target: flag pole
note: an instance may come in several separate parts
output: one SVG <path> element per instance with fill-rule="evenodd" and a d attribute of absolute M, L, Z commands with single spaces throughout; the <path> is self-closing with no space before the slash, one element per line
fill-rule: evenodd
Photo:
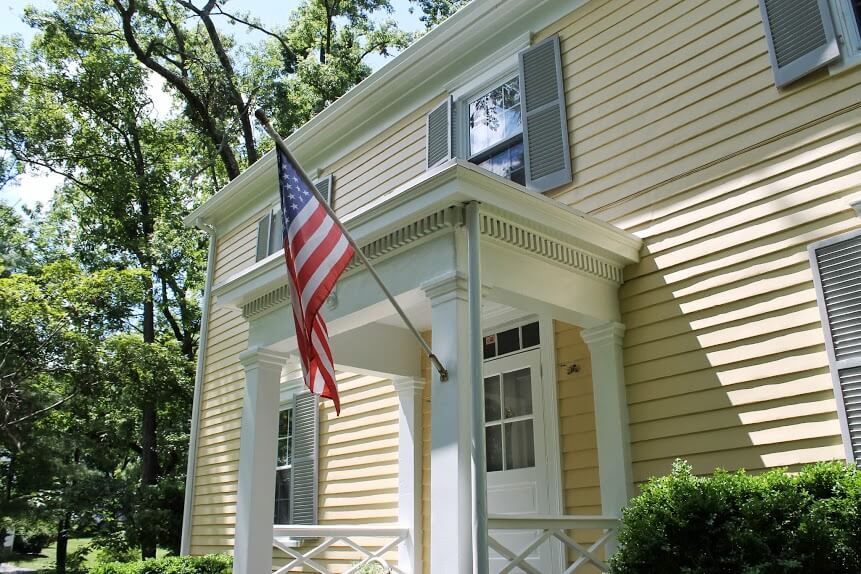
<path fill-rule="evenodd" d="M 418 330 L 408 318 L 400 305 L 386 286 L 369 260 L 336 215 L 334 211 L 292 155 L 281 137 L 272 127 L 265 112 L 261 109 L 255 110 L 255 116 L 269 136 L 273 139 L 279 151 L 284 154 L 295 167 L 309 189 L 320 204 L 340 229 L 353 249 L 355 254 L 364 265 L 380 287 L 399 315 L 423 348 L 431 362 L 439 373 L 440 381 L 448 381 L 448 372 L 433 352 Z"/>

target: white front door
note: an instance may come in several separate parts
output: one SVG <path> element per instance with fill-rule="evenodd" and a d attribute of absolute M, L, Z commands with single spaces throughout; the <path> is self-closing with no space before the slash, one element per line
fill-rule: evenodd
<path fill-rule="evenodd" d="M 546 486 L 547 453 L 544 437 L 544 416 L 539 348 L 484 361 L 485 426 L 488 514 L 512 516 L 546 515 L 551 513 Z M 510 550 L 517 554 L 539 536 L 537 532 L 495 531 L 490 534 Z M 550 544 L 544 543 L 528 562 L 540 572 L 551 572 Z M 490 570 L 495 574 L 506 564 L 496 553 L 490 550 Z"/>

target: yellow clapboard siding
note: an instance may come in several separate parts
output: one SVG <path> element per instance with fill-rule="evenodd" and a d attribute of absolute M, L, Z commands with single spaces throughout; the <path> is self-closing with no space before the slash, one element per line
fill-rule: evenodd
<path fill-rule="evenodd" d="M 844 456 L 806 250 L 808 243 L 860 227 L 848 203 L 861 194 L 857 167 L 861 161 L 860 67 L 832 76 L 823 70 L 783 91 L 774 88 L 759 11 L 751 1 L 671 0 L 621 2 L 592 0 L 535 35 L 538 39 L 559 32 L 575 181 L 547 195 L 636 233 L 644 240 L 641 263 L 625 268 L 626 284 L 620 289 L 621 321 L 627 325 L 624 353 L 635 481 L 668 471 L 674 457 L 685 456 L 699 473 L 717 467 L 760 469 Z M 339 419 L 326 404 L 321 435 L 321 519 L 333 523 L 390 522 L 396 518 L 397 446 L 397 399 L 389 383 L 364 377 L 342 379 L 345 410 Z M 247 342 L 245 323 L 239 312 L 213 311 L 204 387 L 194 521 L 193 550 L 230 548 L 243 377 L 236 355 Z M 556 361 L 577 364 L 580 371 L 568 375 L 566 366 L 557 367 L 565 512 L 600 513 L 590 358 L 577 327 L 555 323 Z M 441 99 L 435 98 L 323 170 L 335 174 L 335 207 L 343 214 L 354 211 L 424 171 L 424 114 Z M 254 262 L 256 216 L 219 240 L 218 281 Z M 424 394 L 422 506 L 425 556 L 430 555 L 430 384 Z M 325 555 L 338 570 L 351 563 L 351 550 L 339 548 Z"/>
<path fill-rule="evenodd" d="M 576 376 L 561 376 L 557 378 L 559 405 L 561 451 L 563 475 L 563 496 L 566 514 L 582 514 L 583 507 L 600 506 L 600 494 L 598 474 L 597 443 L 595 433 L 594 404 L 592 394 L 591 367 L 588 349 L 580 337 L 580 329 L 556 320 L 554 324 L 554 340 L 556 361 L 563 366 L 575 361 L 580 369 Z"/>

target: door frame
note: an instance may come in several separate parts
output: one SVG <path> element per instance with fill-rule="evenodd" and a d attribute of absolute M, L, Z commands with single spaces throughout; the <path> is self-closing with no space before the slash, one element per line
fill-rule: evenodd
<path fill-rule="evenodd" d="M 482 318 L 482 337 L 507 329 L 538 321 L 540 342 L 538 349 L 540 354 L 539 366 L 542 402 L 544 413 L 544 436 L 546 473 L 545 498 L 547 502 L 549 514 L 560 516 L 564 515 L 563 481 L 558 393 L 556 346 L 554 320 L 549 312 L 527 313 L 517 309 L 511 309 L 505 312 Z M 565 553 L 561 544 L 554 540 L 551 546 L 550 561 L 564 570 L 565 560 Z"/>

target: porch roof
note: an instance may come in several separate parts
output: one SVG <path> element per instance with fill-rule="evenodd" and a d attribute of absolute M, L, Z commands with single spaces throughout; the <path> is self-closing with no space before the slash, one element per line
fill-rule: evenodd
<path fill-rule="evenodd" d="M 482 206 L 482 234 L 485 239 L 510 245 L 573 271 L 618 285 L 622 282 L 622 267 L 639 260 L 640 239 L 616 227 L 564 205 L 460 159 L 453 159 L 381 197 L 344 219 L 344 224 L 372 261 L 390 257 L 417 244 L 445 228 L 451 228 L 462 224 L 460 210 L 452 209 L 477 200 Z M 240 309 L 249 318 L 287 299 L 287 277 L 283 267 L 283 249 L 215 285 L 213 289 L 217 305 Z M 347 271 L 347 275 L 360 271 L 355 262 Z"/>

